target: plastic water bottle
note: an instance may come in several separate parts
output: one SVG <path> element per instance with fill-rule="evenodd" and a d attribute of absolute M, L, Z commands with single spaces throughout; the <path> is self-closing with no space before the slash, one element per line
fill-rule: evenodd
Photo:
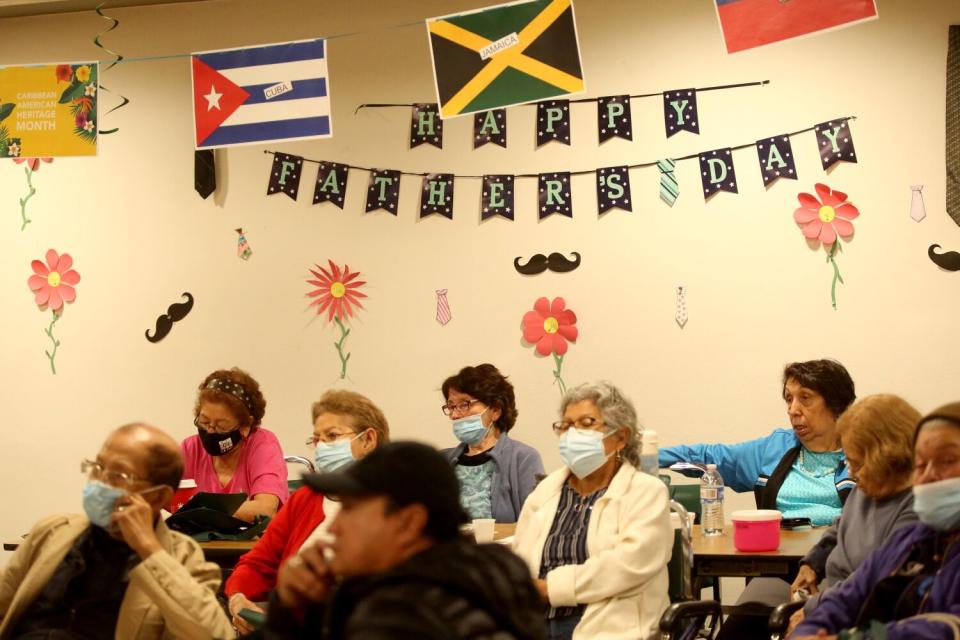
<path fill-rule="evenodd" d="M 640 470 L 657 478 L 659 472 L 658 453 L 658 436 L 656 432 L 651 430 L 644 430 L 641 435 Z"/>
<path fill-rule="evenodd" d="M 724 520 L 723 506 L 724 494 L 724 482 L 715 464 L 707 464 L 707 472 L 702 475 L 700 490 L 702 529 L 705 536 L 719 535 L 723 534 Z"/>

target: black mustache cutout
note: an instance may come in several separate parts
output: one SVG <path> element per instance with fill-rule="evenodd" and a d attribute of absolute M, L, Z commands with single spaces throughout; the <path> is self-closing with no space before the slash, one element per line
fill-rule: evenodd
<path fill-rule="evenodd" d="M 153 343 L 158 342 L 168 335 L 172 329 L 173 323 L 181 320 L 186 317 L 193 307 L 194 299 L 190 292 L 185 292 L 181 295 L 187 297 L 187 302 L 171 304 L 168 308 L 167 313 L 158 317 L 156 323 L 155 333 L 152 337 L 149 333 L 149 329 L 145 331 L 145 336 L 147 340 Z"/>
<path fill-rule="evenodd" d="M 932 244 L 928 250 L 928 256 L 937 266 L 943 269 L 956 272 L 960 270 L 960 252 L 952 251 L 944 251 L 943 253 L 937 254 L 934 249 L 942 248 L 937 244 Z"/>
<path fill-rule="evenodd" d="M 560 273 L 573 271 L 580 265 L 581 257 L 578 252 L 571 252 L 575 259 L 571 260 L 567 258 L 562 254 L 557 252 L 553 252 L 548 257 L 541 254 L 535 254 L 529 258 L 526 264 L 520 265 L 521 256 L 514 259 L 514 264 L 515 270 L 524 275 L 534 275 L 542 273 L 548 269 L 554 272 Z"/>

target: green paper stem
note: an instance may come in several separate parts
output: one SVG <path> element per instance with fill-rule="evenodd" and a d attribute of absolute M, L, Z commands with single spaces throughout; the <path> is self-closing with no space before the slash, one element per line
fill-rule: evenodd
<path fill-rule="evenodd" d="M 335 318 L 336 323 L 341 331 L 341 336 L 338 342 L 334 343 L 341 361 L 341 366 L 340 379 L 345 379 L 346 377 L 347 364 L 351 354 L 349 352 L 344 355 L 343 346 L 345 340 L 350 333 L 350 329 L 346 328 L 338 315 Z"/>
<path fill-rule="evenodd" d="M 554 381 L 558 386 L 561 396 L 563 396 L 566 392 L 566 386 L 561 374 L 563 359 L 565 357 L 554 353 L 554 357 L 556 368 L 553 372 L 555 380 Z"/>
<path fill-rule="evenodd" d="M 22 220 L 21 231 L 25 229 L 26 225 L 32 221 L 26 217 L 25 211 L 27 202 L 36 192 L 36 191 L 32 184 L 32 172 L 29 166 L 24 167 L 29 189 L 29 193 L 23 198 L 19 199 Z"/>
<path fill-rule="evenodd" d="M 834 272 L 831 288 L 831 296 L 832 306 L 835 311 L 837 307 L 836 300 L 836 288 L 838 280 L 842 285 L 844 282 L 840 273 L 838 265 L 835 260 L 834 257 L 840 245 L 839 238 L 834 243 L 827 257 L 826 261 L 832 265 Z"/>
<path fill-rule="evenodd" d="M 48 358 L 51 368 L 53 374 L 56 375 L 55 360 L 56 353 L 60 343 L 53 335 L 53 328 L 60 316 L 55 311 L 52 312 L 53 318 L 48 328 L 44 330 L 45 334 L 49 337 L 53 344 L 53 349 L 52 353 L 45 350 L 45 354 Z"/>

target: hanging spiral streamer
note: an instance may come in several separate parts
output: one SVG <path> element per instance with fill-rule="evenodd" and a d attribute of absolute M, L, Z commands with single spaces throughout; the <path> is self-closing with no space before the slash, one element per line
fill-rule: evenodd
<path fill-rule="evenodd" d="M 116 28 L 121 22 L 117 19 L 106 15 L 100 10 L 107 2 L 102 2 L 95 7 L 95 12 L 102 18 L 112 23 L 109 27 L 95 36 L 93 40 L 94 44 L 110 55 L 114 56 L 114 60 L 102 71 L 106 72 L 124 60 L 124 56 L 108 48 L 101 43 L 100 38 Z M 106 111 L 101 117 L 109 114 L 125 106 L 130 103 L 129 99 L 121 94 L 115 94 L 120 97 L 121 103 Z M 120 130 L 118 127 L 108 130 L 100 130 L 98 134 L 105 135 L 115 133 Z M 101 84 L 98 89 L 112 93 L 108 88 Z"/>

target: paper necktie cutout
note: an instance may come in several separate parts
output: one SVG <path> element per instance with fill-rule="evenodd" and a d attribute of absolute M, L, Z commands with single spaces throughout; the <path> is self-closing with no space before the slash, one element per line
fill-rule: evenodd
<path fill-rule="evenodd" d="M 452 318 L 452 314 L 447 297 L 447 289 L 436 290 L 437 302 L 436 319 L 439 324 L 446 325 Z"/>
<path fill-rule="evenodd" d="M 667 158 L 657 162 L 657 166 L 661 173 L 660 182 L 660 196 L 662 200 L 672 207 L 676 201 L 679 194 L 679 186 L 674 172 L 676 163 L 673 159 Z"/>
<path fill-rule="evenodd" d="M 215 159 L 213 150 L 197 150 L 195 153 L 195 189 L 200 196 L 205 199 L 216 190 L 216 180 Z"/>
<path fill-rule="evenodd" d="M 242 228 L 236 228 L 235 230 L 238 234 L 237 256 L 245 260 L 248 260 L 252 254 L 252 250 L 249 245 Z"/>
<path fill-rule="evenodd" d="M 686 288 L 681 285 L 676 287 L 676 304 L 675 319 L 680 328 L 683 328 L 687 322 L 688 318 L 686 303 Z"/>
<path fill-rule="evenodd" d="M 912 194 L 911 201 L 910 216 L 914 221 L 919 222 L 926 217 L 926 213 L 922 193 L 923 185 L 911 185 Z"/>

